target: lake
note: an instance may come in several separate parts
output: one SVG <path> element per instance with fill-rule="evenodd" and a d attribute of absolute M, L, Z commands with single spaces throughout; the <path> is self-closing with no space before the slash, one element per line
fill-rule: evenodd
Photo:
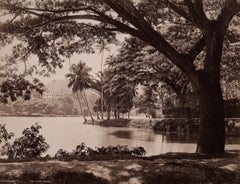
<path fill-rule="evenodd" d="M 76 148 L 76 146 L 84 142 L 87 146 L 92 148 L 104 146 L 124 145 L 128 145 L 129 148 L 133 147 L 140 146 L 144 147 L 147 152 L 147 156 L 170 152 L 195 152 L 196 148 L 196 138 L 190 138 L 185 136 L 181 137 L 177 137 L 172 135 L 165 135 L 158 133 L 153 132 L 152 130 L 140 129 L 136 128 L 118 127 L 102 127 L 100 126 L 83 124 L 83 121 L 81 117 L 0 117 L 0 124 L 6 124 L 7 131 L 15 133 L 15 138 L 20 137 L 23 129 L 27 128 L 37 122 L 43 127 L 40 132 L 45 138 L 50 147 L 47 153 L 52 156 L 61 148 L 66 150 L 71 151 Z M 226 149 L 240 149 L 240 143 L 239 139 L 232 139 L 227 142 Z"/>

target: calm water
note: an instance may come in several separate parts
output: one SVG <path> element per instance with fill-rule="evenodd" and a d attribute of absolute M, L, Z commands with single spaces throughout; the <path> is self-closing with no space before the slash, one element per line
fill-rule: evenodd
<path fill-rule="evenodd" d="M 69 151 L 74 150 L 76 146 L 83 142 L 88 146 L 94 148 L 103 146 L 126 145 L 130 148 L 132 147 L 141 146 L 145 148 L 147 152 L 147 155 L 154 155 L 162 153 L 171 152 L 195 152 L 196 148 L 196 140 L 187 137 L 165 136 L 161 134 L 155 133 L 150 130 L 148 130 L 133 128 L 103 127 L 91 125 L 87 125 L 82 123 L 82 118 L 78 117 L 0 117 L 0 124 L 6 124 L 6 127 L 9 132 L 13 132 L 15 134 L 15 138 L 20 137 L 23 129 L 29 127 L 37 122 L 42 126 L 40 133 L 45 137 L 46 141 L 50 146 L 47 154 L 54 155 L 59 148 L 65 149 Z M 240 149 L 240 145 L 239 141 L 230 140 L 225 149 Z"/>

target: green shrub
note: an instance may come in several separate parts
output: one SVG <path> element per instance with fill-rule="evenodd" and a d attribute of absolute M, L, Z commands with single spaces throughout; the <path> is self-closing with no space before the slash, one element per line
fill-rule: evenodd
<path fill-rule="evenodd" d="M 44 153 L 48 150 L 49 146 L 45 141 L 45 138 L 41 135 L 39 135 L 39 131 L 41 128 L 41 126 L 37 124 L 33 125 L 29 128 L 24 129 L 22 133 L 22 137 L 15 139 L 13 143 L 8 143 L 4 145 L 4 152 L 3 154 L 7 156 L 10 159 L 17 159 L 32 158 L 36 158 L 40 157 L 42 153 Z"/>
<path fill-rule="evenodd" d="M 0 124 L 0 144 L 1 144 L 8 141 L 9 140 L 14 136 L 14 134 L 10 132 L 10 134 L 6 129 L 5 124 L 1 125 L 3 124 Z"/>
<path fill-rule="evenodd" d="M 1 155 L 3 156 L 5 152 L 4 152 L 6 145 L 9 145 L 9 140 L 11 140 L 11 139 L 14 135 L 14 134 L 10 132 L 10 133 L 8 132 L 5 126 L 5 124 L 1 125 L 3 124 L 0 124 L 0 149 L 1 147 L 0 151 L 0 155 Z"/>
<path fill-rule="evenodd" d="M 89 157 L 89 158 L 96 157 L 101 156 L 99 157 L 110 156 L 122 155 L 135 156 L 143 156 L 146 154 L 146 150 L 142 147 L 135 147 L 131 149 L 130 149 L 126 146 L 119 146 L 121 145 L 114 146 L 102 147 L 94 149 L 88 147 L 83 143 L 79 144 L 81 145 L 76 146 L 76 149 L 71 152 L 69 152 L 65 150 L 62 149 L 58 150 L 54 157 L 54 158 L 61 159 L 59 160 L 79 159 Z"/>

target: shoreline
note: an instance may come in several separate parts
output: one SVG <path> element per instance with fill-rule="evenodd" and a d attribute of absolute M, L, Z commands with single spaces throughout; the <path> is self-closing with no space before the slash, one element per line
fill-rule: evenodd
<path fill-rule="evenodd" d="M 163 118 L 159 119 L 121 119 L 99 120 L 95 120 L 93 123 L 91 119 L 84 123 L 94 125 L 106 127 L 129 127 L 145 129 L 153 130 L 154 131 L 169 134 L 167 133 L 172 133 L 184 135 L 192 135 L 194 136 L 198 134 L 199 127 L 200 121 L 198 118 L 194 118 L 190 120 L 189 120 L 185 118 Z M 240 137 L 240 118 L 226 118 L 226 136 L 231 137 Z"/>

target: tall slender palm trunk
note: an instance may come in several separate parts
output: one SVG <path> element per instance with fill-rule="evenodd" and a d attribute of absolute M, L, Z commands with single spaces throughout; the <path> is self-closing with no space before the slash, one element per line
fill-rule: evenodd
<path fill-rule="evenodd" d="M 91 112 L 88 102 L 85 92 L 85 90 L 83 90 L 80 92 L 83 98 L 84 102 L 86 105 L 88 109 L 88 111 L 93 122 L 94 120 L 94 119 Z"/>
<path fill-rule="evenodd" d="M 104 57 L 103 59 L 104 55 L 104 50 L 102 50 L 101 63 L 101 119 L 103 119 L 103 104 L 104 106 L 103 99 L 104 101 L 103 94 L 103 61 Z"/>
<path fill-rule="evenodd" d="M 77 99 L 79 104 L 80 110 L 84 120 L 86 123 L 87 120 L 83 112 L 83 110 L 81 102 L 79 98 L 78 92 L 76 92 Z"/>
<path fill-rule="evenodd" d="M 103 87 L 101 85 L 101 119 L 104 119 L 103 114 L 103 108 L 104 104 L 103 97 Z"/>
<path fill-rule="evenodd" d="M 97 110 L 96 108 L 97 114 L 97 119 L 100 119 L 99 114 L 99 108 L 97 103 Z"/>

